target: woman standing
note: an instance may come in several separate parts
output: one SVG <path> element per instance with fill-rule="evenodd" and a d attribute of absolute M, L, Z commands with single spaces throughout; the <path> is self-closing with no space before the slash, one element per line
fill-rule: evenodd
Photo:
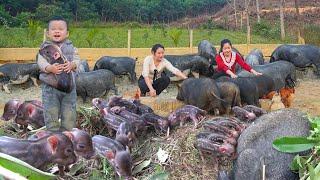
<path fill-rule="evenodd" d="M 161 92 L 169 86 L 170 82 L 170 78 L 165 74 L 164 69 L 166 69 L 170 71 L 174 74 L 184 79 L 188 78 L 178 69 L 173 66 L 169 61 L 164 58 L 164 48 L 165 47 L 160 44 L 154 44 L 151 50 L 152 55 L 148 56 L 144 59 L 142 74 L 139 79 L 138 83 L 141 93 L 142 96 L 145 96 L 148 91 L 151 97 L 153 97 L 160 94 Z"/>

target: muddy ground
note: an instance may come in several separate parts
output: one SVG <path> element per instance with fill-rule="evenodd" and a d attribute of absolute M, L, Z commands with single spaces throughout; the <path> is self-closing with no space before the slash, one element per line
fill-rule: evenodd
<path fill-rule="evenodd" d="M 148 177 L 152 174 L 163 171 L 170 173 L 170 179 L 214 179 L 217 174 L 217 169 L 230 169 L 231 164 L 230 161 L 221 161 L 219 166 L 210 158 L 202 162 L 198 152 L 193 146 L 195 134 L 202 129 L 193 130 L 193 125 L 190 123 L 182 127 L 171 130 L 170 136 L 168 137 L 154 133 L 149 134 L 146 136 L 140 137 L 138 142 L 132 153 L 135 164 L 151 159 L 151 163 L 147 168 L 134 175 L 138 179 L 142 179 Z M 296 89 L 295 98 L 292 106 L 313 116 L 320 116 L 320 79 L 304 79 L 298 81 Z M 26 100 L 37 99 L 41 100 L 41 91 L 40 87 L 34 87 L 30 81 L 26 84 L 11 87 L 12 93 L 8 94 L 3 91 L 0 91 L 0 115 L 2 113 L 5 102 L 13 98 L 20 98 Z M 127 96 L 132 96 L 136 88 L 137 90 L 137 85 L 130 83 L 127 77 L 121 77 L 116 80 L 116 84 L 119 89 L 120 94 Z M 175 84 L 171 84 L 167 89 L 167 91 L 158 96 L 158 99 L 175 98 L 177 91 Z M 168 162 L 160 163 L 156 155 L 156 154 L 160 147 L 169 154 Z M 78 108 L 82 106 L 90 106 L 90 101 L 84 104 L 79 96 L 78 99 Z M 77 179 L 86 179 L 85 176 L 76 178 Z M 109 97 L 109 96 L 114 94 L 110 92 L 105 98 Z"/>

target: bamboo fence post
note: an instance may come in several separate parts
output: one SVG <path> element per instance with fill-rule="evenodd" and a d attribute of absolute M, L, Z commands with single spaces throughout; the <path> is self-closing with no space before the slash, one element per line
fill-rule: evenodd
<path fill-rule="evenodd" d="M 131 29 L 129 29 L 128 32 L 128 42 L 127 46 L 128 50 L 128 56 L 131 57 Z"/>

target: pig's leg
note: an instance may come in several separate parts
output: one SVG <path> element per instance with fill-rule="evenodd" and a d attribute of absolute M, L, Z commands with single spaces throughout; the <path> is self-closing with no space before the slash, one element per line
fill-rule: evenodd
<path fill-rule="evenodd" d="M 3 87 L 4 91 L 9 94 L 11 94 L 11 93 L 8 87 L 9 84 L 4 84 Z"/>
<path fill-rule="evenodd" d="M 29 78 L 29 75 L 26 75 L 22 77 L 20 75 L 19 78 L 16 80 L 11 80 L 9 81 L 13 84 L 22 84 L 26 82 Z"/>
<path fill-rule="evenodd" d="M 40 87 L 39 86 L 37 82 L 37 79 L 34 77 L 30 77 L 33 83 L 36 87 Z"/>
<path fill-rule="evenodd" d="M 59 173 L 60 176 L 64 176 L 64 166 L 58 165 Z"/>
<path fill-rule="evenodd" d="M 198 119 L 195 114 L 191 114 L 193 115 L 190 115 L 190 119 L 194 122 L 194 131 L 198 126 Z"/>
<path fill-rule="evenodd" d="M 199 73 L 195 72 L 192 72 L 192 74 L 195 78 L 199 78 Z"/>
<path fill-rule="evenodd" d="M 77 97 L 75 88 L 69 93 L 65 93 L 61 103 L 61 129 L 64 130 L 72 130 L 72 128 L 74 128 L 76 124 L 76 101 Z"/>

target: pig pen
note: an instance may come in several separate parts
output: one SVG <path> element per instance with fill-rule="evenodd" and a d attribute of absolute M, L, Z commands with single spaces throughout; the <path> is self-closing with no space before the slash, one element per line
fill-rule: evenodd
<path fill-rule="evenodd" d="M 146 167 L 138 172 L 133 176 L 140 179 L 150 177 L 150 175 L 164 171 L 169 173 L 170 179 L 214 179 L 217 175 L 218 167 L 211 158 L 207 158 L 204 163 L 201 160 L 198 150 L 194 148 L 193 144 L 195 139 L 195 135 L 202 129 L 201 127 L 194 131 L 193 125 L 190 121 L 182 127 L 178 127 L 170 131 L 170 136 L 168 137 L 154 133 L 148 133 L 147 136 L 140 136 L 136 145 L 132 152 L 133 160 L 134 164 L 137 165 L 144 161 L 151 160 L 151 163 Z M 320 79 L 298 79 L 293 107 L 308 113 L 313 116 L 320 116 Z M 155 98 L 144 97 L 140 100 L 154 109 L 157 114 L 165 116 L 175 109 L 182 106 L 183 104 L 175 100 L 177 93 L 176 83 L 171 83 L 169 87 L 162 94 Z M 31 82 L 21 85 L 12 86 L 12 94 L 8 94 L 0 90 L 0 113 L 2 114 L 5 102 L 13 98 L 20 98 L 25 100 L 36 99 L 41 100 L 41 88 L 33 86 Z M 131 84 L 127 76 L 122 76 L 116 79 L 116 85 L 119 89 L 119 93 L 126 97 L 133 97 L 138 84 Z M 67 175 L 66 179 L 87 179 L 97 169 L 91 166 L 92 161 L 82 161 L 82 168 L 76 173 Z M 160 163 L 156 155 L 160 148 L 168 153 L 168 159 L 165 163 Z M 10 122 L 0 121 L 0 135 L 5 134 L 15 136 L 19 136 L 16 134 L 7 134 L 4 129 Z M 219 163 L 219 169 L 230 169 L 232 165 L 231 161 L 224 160 Z M 83 103 L 79 96 L 77 104 L 78 109 L 84 106 L 91 107 L 91 99 L 88 99 L 87 103 Z M 111 92 L 103 97 L 106 98 L 114 94 Z M 110 167 L 110 172 L 112 177 L 113 172 Z"/>

